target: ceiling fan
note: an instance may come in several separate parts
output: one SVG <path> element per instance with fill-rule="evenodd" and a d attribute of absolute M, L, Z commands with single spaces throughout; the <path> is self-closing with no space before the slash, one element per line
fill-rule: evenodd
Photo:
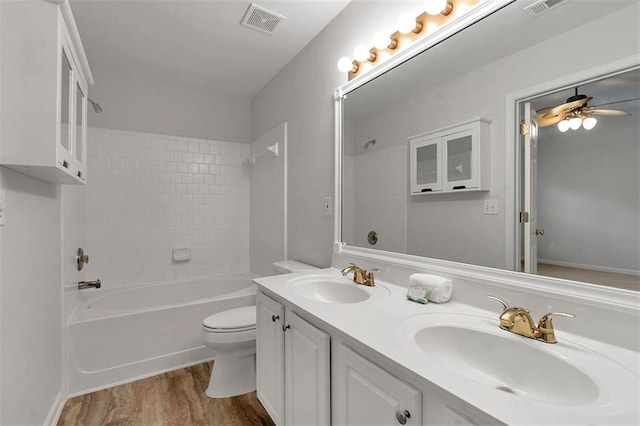
<path fill-rule="evenodd" d="M 570 128 L 575 130 L 582 126 L 589 131 L 596 125 L 597 121 L 593 115 L 610 116 L 625 116 L 630 115 L 628 112 L 616 109 L 604 109 L 600 107 L 638 100 L 638 98 L 624 100 L 605 103 L 595 106 L 588 106 L 588 102 L 594 98 L 577 92 L 579 87 L 575 87 L 575 94 L 567 99 L 565 103 L 555 106 L 543 108 L 536 111 L 538 120 L 539 127 L 546 127 L 557 124 L 560 131 L 565 132 Z"/>

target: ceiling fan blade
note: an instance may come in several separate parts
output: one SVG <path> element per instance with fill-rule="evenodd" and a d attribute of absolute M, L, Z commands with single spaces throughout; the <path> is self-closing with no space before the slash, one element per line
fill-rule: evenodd
<path fill-rule="evenodd" d="M 582 112 L 591 115 L 614 116 L 627 116 L 632 115 L 629 113 L 621 110 L 607 109 L 585 108 Z"/>
<path fill-rule="evenodd" d="M 629 102 L 637 101 L 640 100 L 640 97 L 635 97 L 637 98 L 633 98 L 616 101 L 609 102 L 597 105 L 592 106 L 592 108 L 599 108 L 603 106 L 618 104 Z"/>
<path fill-rule="evenodd" d="M 551 116 L 538 116 L 538 127 L 542 128 L 545 127 L 551 126 L 559 122 L 564 119 L 564 115 L 562 114 L 557 114 L 559 115 Z"/>
<path fill-rule="evenodd" d="M 551 109 L 545 113 L 545 116 L 553 116 L 564 113 L 568 112 L 577 108 L 579 108 L 587 104 L 593 97 L 587 97 L 582 99 L 571 102 L 559 105 Z"/>

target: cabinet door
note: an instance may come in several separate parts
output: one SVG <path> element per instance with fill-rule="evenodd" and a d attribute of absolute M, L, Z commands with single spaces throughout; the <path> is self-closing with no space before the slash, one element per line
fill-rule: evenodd
<path fill-rule="evenodd" d="M 286 310 L 286 318 L 287 328 L 285 334 L 285 377 L 286 381 L 285 394 L 285 424 L 290 425 L 330 425 L 330 336 L 313 326 L 291 311 Z"/>
<path fill-rule="evenodd" d="M 75 123 L 73 152 L 75 159 L 75 175 L 85 181 L 86 179 L 86 141 L 87 111 L 87 86 L 81 79 L 75 79 L 75 100 L 75 113 L 74 117 Z"/>
<path fill-rule="evenodd" d="M 421 408 L 421 392 L 413 387 L 390 374 L 345 346 L 340 344 L 335 351 L 333 381 L 333 423 L 339 425 L 420 425 L 422 417 Z"/>
<path fill-rule="evenodd" d="M 259 292 L 256 298 L 257 320 L 257 339 L 256 343 L 257 357 L 256 374 L 257 396 L 276 425 L 284 424 L 284 335 L 283 331 L 284 317 L 284 309 L 282 305 Z"/>
<path fill-rule="evenodd" d="M 57 148 L 57 163 L 65 169 L 70 170 L 72 163 L 72 150 L 74 129 L 72 125 L 72 118 L 74 114 L 72 107 L 74 93 L 73 75 L 70 52 L 65 43 L 63 43 L 61 51 L 59 77 L 60 81 L 59 90 L 59 121 L 58 125 L 59 131 L 59 140 Z"/>
<path fill-rule="evenodd" d="M 448 191 L 450 190 L 478 188 L 478 167 L 479 163 L 478 132 L 476 128 L 467 130 L 448 135 L 442 139 L 443 150 L 444 178 L 444 190 Z"/>
<path fill-rule="evenodd" d="M 410 171 L 411 193 L 417 194 L 425 192 L 442 191 L 441 150 L 440 137 L 426 140 L 417 139 L 410 142 Z"/>

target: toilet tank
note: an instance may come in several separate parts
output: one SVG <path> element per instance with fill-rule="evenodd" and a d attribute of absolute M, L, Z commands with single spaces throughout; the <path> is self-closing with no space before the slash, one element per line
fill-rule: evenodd
<path fill-rule="evenodd" d="M 284 260 L 272 263 L 273 270 L 278 274 L 283 274 L 295 272 L 311 271 L 319 268 L 306 264 L 293 260 Z"/>

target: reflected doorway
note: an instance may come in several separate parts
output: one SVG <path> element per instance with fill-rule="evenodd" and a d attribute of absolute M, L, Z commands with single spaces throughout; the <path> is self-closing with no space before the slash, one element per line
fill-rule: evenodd
<path fill-rule="evenodd" d="M 531 109 L 533 122 L 527 122 L 529 135 L 520 137 L 520 206 L 519 219 L 521 271 L 639 291 L 640 287 L 640 68 L 582 83 L 519 103 L 519 122 L 527 121 L 527 103 Z"/>

